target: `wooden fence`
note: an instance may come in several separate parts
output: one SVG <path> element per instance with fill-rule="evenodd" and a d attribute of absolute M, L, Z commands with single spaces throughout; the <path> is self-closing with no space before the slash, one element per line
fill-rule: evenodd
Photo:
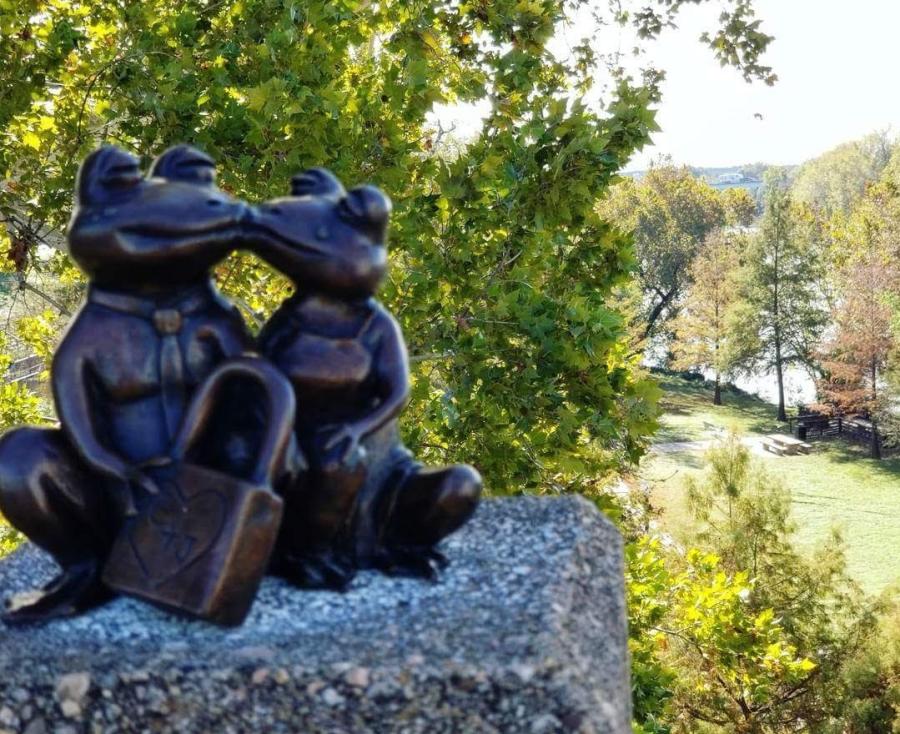
<path fill-rule="evenodd" d="M 4 377 L 4 382 L 24 382 L 33 388 L 35 381 L 36 383 L 44 369 L 44 364 L 40 357 L 32 355 L 17 359 L 10 365 Z"/>
<path fill-rule="evenodd" d="M 873 440 L 873 434 L 876 439 L 881 441 L 876 428 L 870 421 L 856 417 L 831 416 L 813 413 L 789 417 L 789 427 L 792 434 L 804 440 L 813 438 L 838 437 L 851 441 L 870 446 Z"/>

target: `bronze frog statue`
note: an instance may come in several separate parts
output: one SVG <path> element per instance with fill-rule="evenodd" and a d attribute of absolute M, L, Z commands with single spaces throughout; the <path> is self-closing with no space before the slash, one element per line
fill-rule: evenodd
<path fill-rule="evenodd" d="M 397 420 L 409 396 L 408 358 L 400 326 L 374 295 L 387 272 L 386 233 L 392 202 L 377 187 L 361 186 L 348 191 L 325 169 L 312 169 L 293 178 L 291 196 L 274 200 L 258 207 L 250 222 L 248 247 L 291 279 L 296 288 L 263 328 L 258 340 L 260 352 L 288 377 L 296 394 L 296 437 L 310 467 L 283 491 L 285 510 L 273 571 L 304 587 L 344 588 L 358 568 L 375 568 L 390 573 L 433 578 L 444 561 L 435 544 L 461 526 L 474 513 L 483 485 L 478 472 L 468 464 L 428 469 L 416 461 L 400 439 Z"/>
<path fill-rule="evenodd" d="M 105 601 L 112 593 L 101 581 L 102 566 L 121 525 L 157 492 L 156 468 L 166 463 L 193 392 L 218 365 L 251 349 L 254 344 L 238 311 L 218 294 L 210 279 L 210 269 L 235 248 L 248 207 L 214 187 L 214 164 L 203 152 L 181 145 L 162 154 L 143 177 L 136 156 L 108 145 L 89 155 L 79 171 L 76 187 L 76 205 L 67 233 L 71 256 L 89 277 L 89 292 L 58 347 L 52 365 L 52 390 L 61 427 L 57 429 L 19 428 L 0 438 L 0 510 L 11 523 L 59 562 L 63 572 L 40 594 L 15 601 L 4 618 L 8 622 L 31 622 L 75 613 Z M 227 455 L 241 464 L 241 447 L 231 446 Z"/>
<path fill-rule="evenodd" d="M 483 486 L 478 472 L 468 465 L 424 468 L 403 445 L 396 425 L 409 393 L 408 359 L 400 327 L 374 296 L 387 270 L 386 235 L 392 204 L 380 190 L 366 185 L 347 192 L 329 172 L 315 168 L 294 178 L 291 195 L 254 208 L 215 187 L 213 160 L 190 146 L 177 146 L 159 157 L 144 176 L 134 155 L 107 145 L 86 158 L 76 181 L 76 205 L 67 233 L 71 256 L 89 277 L 88 294 L 55 352 L 51 380 L 60 428 L 16 428 L 0 437 L 0 513 L 59 563 L 62 573 L 40 591 L 15 597 L 2 618 L 9 624 L 40 622 L 85 611 L 123 592 L 178 612 L 228 625 L 242 622 L 266 570 L 304 587 L 343 589 L 361 567 L 434 579 L 445 561 L 435 546 L 473 514 Z M 253 340 L 237 310 L 213 286 L 209 271 L 237 247 L 251 249 L 292 279 L 297 289 Z"/>

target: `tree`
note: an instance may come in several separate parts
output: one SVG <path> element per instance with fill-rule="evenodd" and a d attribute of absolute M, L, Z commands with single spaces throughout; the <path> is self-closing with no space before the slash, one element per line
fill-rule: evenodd
<path fill-rule="evenodd" d="M 140 3 L 27 0 L 0 4 L 0 126 L 0 166 L 8 183 L 0 195 L 0 211 L 22 284 L 41 268 L 70 272 L 63 256 L 43 265 L 34 255 L 41 244 L 57 248 L 67 218 L 76 163 L 103 140 L 126 146 L 145 159 L 180 140 L 202 147 L 221 163 L 220 184 L 235 195 L 258 199 L 286 193 L 291 174 L 311 165 L 329 166 L 346 182 L 372 181 L 390 193 L 396 204 L 392 236 L 393 276 L 383 295 L 409 336 L 414 372 L 406 438 L 427 462 L 474 459 L 494 492 L 584 487 L 608 470 L 637 459 L 654 424 L 654 386 L 642 377 L 623 340 L 623 320 L 608 304 L 611 289 L 628 279 L 633 262 L 628 239 L 604 224 L 594 207 L 616 172 L 650 136 L 660 75 L 648 69 L 642 82 L 624 76 L 616 59 L 591 49 L 592 27 L 563 55 L 549 43 L 576 14 L 633 26 L 643 44 L 671 25 L 684 0 L 606 6 L 556 0 L 454 3 L 347 0 L 328 2 L 153 0 Z M 774 79 L 759 57 L 771 38 L 760 31 L 749 2 L 723 2 L 722 24 L 704 38 L 712 52 L 750 78 Z M 250 257 L 240 255 L 221 267 L 216 277 L 252 322 L 259 323 L 287 293 L 287 282 Z M 431 114 L 441 104 L 489 102 L 480 133 L 455 159 L 432 154 L 438 135 Z M 597 75 L 608 74 L 611 84 L 602 104 L 589 107 L 584 101 Z"/>
<path fill-rule="evenodd" d="M 797 172 L 792 189 L 792 194 L 797 201 L 803 202 L 823 211 L 826 216 L 836 212 L 849 212 L 853 205 L 865 192 L 867 185 L 878 180 L 890 159 L 894 143 L 886 131 L 878 131 L 858 140 L 842 144 L 818 157 L 803 164 Z"/>
<path fill-rule="evenodd" d="M 890 396 L 881 393 L 889 363 L 897 347 L 891 296 L 900 291 L 900 271 L 896 265 L 897 231 L 897 197 L 891 184 L 870 187 L 846 217 L 834 216 L 831 223 L 836 298 L 832 311 L 832 330 L 819 351 L 823 375 L 817 382 L 820 403 L 825 409 L 838 414 L 860 413 L 868 416 L 876 427 L 881 416 L 889 414 Z M 881 451 L 878 430 L 872 430 L 871 453 L 874 458 L 880 458 Z"/>
<path fill-rule="evenodd" d="M 747 734 L 789 730 L 777 726 L 785 719 L 785 711 L 817 669 L 815 661 L 798 653 L 771 609 L 757 611 L 747 602 L 756 585 L 747 572 L 728 573 L 717 555 L 690 548 L 681 562 L 673 562 L 663 551 L 659 539 L 645 538 L 630 548 L 627 568 L 633 665 L 638 682 L 647 674 L 666 681 L 670 687 L 649 697 L 639 684 L 635 701 L 636 731 L 692 734 L 705 724 Z"/>
<path fill-rule="evenodd" d="M 757 588 L 753 600 L 757 608 L 775 607 L 782 622 L 799 643 L 807 647 L 820 643 L 811 641 L 808 630 L 827 624 L 829 600 L 844 603 L 860 598 L 858 589 L 846 574 L 842 543 L 837 534 L 817 550 L 811 563 L 794 545 L 795 524 L 791 518 L 791 495 L 778 479 L 767 472 L 765 466 L 754 460 L 739 435 L 731 433 L 706 452 L 706 472 L 698 478 L 691 477 L 686 480 L 685 489 L 691 514 L 697 525 L 693 542 L 720 555 L 724 567 L 734 572 L 745 569 L 752 578 L 765 580 Z"/>
<path fill-rule="evenodd" d="M 896 347 L 892 320 L 893 314 L 887 298 L 889 286 L 896 280 L 892 263 L 872 257 L 853 263 L 842 270 L 843 286 L 840 302 L 833 316 L 834 332 L 822 347 L 821 363 L 825 376 L 817 382 L 820 401 L 839 414 L 861 413 L 873 418 L 885 408 L 883 397 L 880 392 L 884 371 Z M 873 455 L 878 453 L 877 441 L 873 441 Z"/>
<path fill-rule="evenodd" d="M 739 322 L 742 326 L 739 339 L 741 359 L 762 369 L 775 372 L 778 391 L 778 420 L 785 421 L 784 370 L 788 365 L 799 364 L 813 368 L 812 352 L 827 321 L 823 292 L 821 287 L 823 268 L 821 245 L 817 241 L 813 215 L 808 208 L 794 203 L 787 185 L 788 179 L 785 169 L 771 169 L 766 178 L 765 208 L 758 233 L 751 241 L 745 260 L 743 297 L 745 301 L 744 316 Z"/>
<path fill-rule="evenodd" d="M 843 663 L 840 681 L 842 707 L 838 715 L 834 715 L 821 727 L 821 734 L 900 734 L 900 602 L 895 598 L 886 600 L 884 613 L 880 617 L 872 633 L 868 636 L 862 646 Z"/>
<path fill-rule="evenodd" d="M 685 483 L 693 525 L 682 550 L 675 542 L 643 535 L 627 547 L 627 578 L 636 724 L 635 731 L 659 734 L 704 731 L 779 734 L 801 731 L 822 734 L 882 732 L 881 723 L 892 720 L 897 702 L 897 608 L 888 591 L 883 599 L 867 600 L 847 574 L 842 542 L 836 533 L 813 551 L 799 549 L 795 542 L 789 491 L 751 456 L 739 435 L 731 434 L 707 452 L 705 472 Z"/>
<path fill-rule="evenodd" d="M 878 607 L 867 602 L 856 584 L 847 575 L 842 541 L 837 533 L 809 554 L 798 550 L 794 536 L 796 527 L 791 517 L 791 496 L 787 489 L 752 457 L 738 435 L 732 434 L 707 452 L 707 470 L 700 478 L 687 480 L 686 491 L 697 530 L 692 542 L 699 548 L 718 555 L 723 572 L 734 574 L 744 571 L 755 582 L 746 599 L 749 614 L 772 613 L 784 635 L 784 642 L 799 656 L 815 661 L 816 667 L 794 681 L 773 707 L 765 707 L 773 731 L 792 731 L 801 723 L 811 730 L 841 709 L 840 696 L 835 694 L 845 661 L 858 650 L 871 630 L 873 615 Z"/>
<path fill-rule="evenodd" d="M 667 165 L 653 166 L 641 180 L 627 178 L 612 188 L 608 197 L 601 203 L 601 213 L 619 227 L 633 232 L 637 262 L 637 273 L 642 301 L 639 317 L 644 339 L 658 333 L 664 324 L 675 316 L 685 290 L 691 283 L 691 265 L 706 237 L 717 228 L 730 224 L 749 224 L 755 213 L 755 204 L 746 189 L 734 189 L 720 192 L 692 174 L 687 167 Z"/>
<path fill-rule="evenodd" d="M 745 239 L 740 233 L 716 230 L 707 237 L 689 270 L 690 287 L 678 314 L 673 323 L 674 342 L 672 348 L 675 356 L 674 365 L 675 369 L 688 369 L 711 370 L 714 374 L 714 405 L 722 405 L 721 380 L 734 370 L 737 355 L 731 343 L 734 324 L 733 314 L 739 291 L 737 278 L 740 264 L 739 255 L 743 248 Z"/>

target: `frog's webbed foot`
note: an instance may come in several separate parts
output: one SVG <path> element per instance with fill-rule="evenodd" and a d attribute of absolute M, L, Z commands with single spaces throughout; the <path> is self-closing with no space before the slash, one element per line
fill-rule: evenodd
<path fill-rule="evenodd" d="M 392 576 L 419 578 L 437 582 L 441 573 L 449 564 L 447 558 L 433 547 L 415 546 L 392 546 L 378 551 L 372 560 L 372 566 L 386 574 Z"/>
<path fill-rule="evenodd" d="M 101 582 L 98 564 L 93 561 L 69 567 L 40 591 L 17 594 L 6 602 L 6 610 L 2 615 L 2 621 L 8 625 L 20 625 L 41 623 L 60 618 L 73 616 L 101 605 L 116 595 Z"/>
<path fill-rule="evenodd" d="M 285 555 L 279 559 L 273 570 L 275 574 L 300 588 L 339 591 L 345 591 L 355 576 L 356 570 L 350 562 L 340 555 L 332 552 L 322 552 L 301 556 Z"/>

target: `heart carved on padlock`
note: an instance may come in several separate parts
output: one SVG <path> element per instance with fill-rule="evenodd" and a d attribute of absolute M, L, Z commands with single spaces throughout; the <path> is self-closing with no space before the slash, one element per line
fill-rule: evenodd
<path fill-rule="evenodd" d="M 225 527 L 227 516 L 228 502 L 223 494 L 212 489 L 206 489 L 188 498 L 182 497 L 176 488 L 170 486 L 167 491 L 159 497 L 151 511 L 145 516 L 144 521 L 135 523 L 128 536 L 135 557 L 143 573 L 158 588 L 199 560 L 216 545 Z"/>

